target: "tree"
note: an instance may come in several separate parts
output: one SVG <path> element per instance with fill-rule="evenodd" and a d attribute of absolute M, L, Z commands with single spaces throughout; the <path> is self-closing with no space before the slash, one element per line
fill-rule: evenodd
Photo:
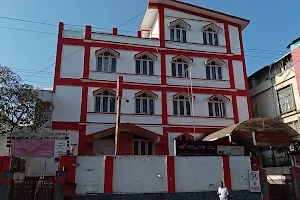
<path fill-rule="evenodd" d="M 48 120 L 43 113 L 43 106 L 42 102 L 38 97 L 38 92 L 34 89 L 32 85 L 22 83 L 21 77 L 14 72 L 8 67 L 0 65 L 0 133 L 4 134 L 7 133 L 12 133 L 17 129 L 21 130 L 25 128 L 25 129 L 30 131 L 37 132 L 40 127 Z"/>

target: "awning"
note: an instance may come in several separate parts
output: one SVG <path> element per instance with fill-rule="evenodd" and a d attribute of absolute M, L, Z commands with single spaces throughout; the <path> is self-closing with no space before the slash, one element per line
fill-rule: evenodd
<path fill-rule="evenodd" d="M 243 139 L 251 143 L 253 142 L 253 138 L 252 135 L 254 131 L 255 133 L 256 137 L 269 136 L 267 137 L 272 138 L 269 143 L 273 142 L 275 137 L 280 137 L 284 138 L 285 137 L 290 138 L 298 135 L 298 133 L 293 129 L 286 124 L 277 120 L 270 118 L 252 118 L 231 126 L 225 128 L 210 134 L 206 136 L 203 140 L 206 141 L 214 141 L 228 136 L 235 137 L 235 136 Z"/>

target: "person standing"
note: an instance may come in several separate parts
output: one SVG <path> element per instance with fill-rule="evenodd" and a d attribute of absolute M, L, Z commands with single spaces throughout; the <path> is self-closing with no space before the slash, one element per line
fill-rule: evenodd
<path fill-rule="evenodd" d="M 229 195 L 229 191 L 228 191 L 227 187 L 225 187 L 222 181 L 219 182 L 218 195 L 220 200 L 228 200 Z"/>

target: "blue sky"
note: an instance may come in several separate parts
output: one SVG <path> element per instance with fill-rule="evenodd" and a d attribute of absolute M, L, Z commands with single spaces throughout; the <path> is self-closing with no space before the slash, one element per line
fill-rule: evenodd
<path fill-rule="evenodd" d="M 0 64 L 8 66 L 15 70 L 18 74 L 25 78 L 54 63 L 57 39 L 57 26 L 49 26 L 10 20 L 5 19 L 1 17 L 10 17 L 55 24 L 61 21 L 67 24 L 85 25 L 89 24 L 96 27 L 100 27 L 109 28 L 116 27 L 145 10 L 148 0 L 111 0 L 107 1 L 101 0 L 53 0 L 49 1 L 33 0 L 0 0 L 0 60 Z M 272 62 L 283 55 L 287 46 L 291 41 L 300 36 L 299 15 L 300 1 L 296 0 L 285 1 L 277 0 L 253 0 L 249 1 L 239 0 L 183 0 L 186 2 L 245 18 L 251 21 L 250 25 L 244 30 L 243 34 L 248 74 L 251 74 L 260 68 Z M 54 65 L 45 71 L 38 74 L 28 79 L 29 83 L 37 87 L 52 87 L 53 83 L 53 79 Z M 119 29 L 126 30 L 136 31 L 139 27 L 142 17 L 142 15 Z M 53 33 L 55 34 L 47 34 L 27 32 L 8 29 L 2 27 L 7 27 L 32 30 Z"/>

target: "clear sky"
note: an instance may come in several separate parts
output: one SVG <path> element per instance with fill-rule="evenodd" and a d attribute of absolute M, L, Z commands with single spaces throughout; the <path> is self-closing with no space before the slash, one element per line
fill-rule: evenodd
<path fill-rule="evenodd" d="M 0 65 L 9 66 L 25 79 L 29 76 L 41 70 L 54 63 L 56 50 L 57 38 L 56 34 L 58 27 L 54 26 L 42 25 L 5 19 L 1 17 L 8 17 L 43 22 L 51 24 L 58 24 L 59 21 L 69 24 L 84 25 L 89 24 L 96 27 L 110 28 L 116 27 L 145 10 L 148 0 L 110 0 L 108 1 L 100 0 L 0 0 Z M 251 21 L 249 26 L 244 30 L 243 34 L 248 74 L 251 74 L 261 67 L 271 63 L 285 53 L 286 47 L 291 41 L 300 36 L 300 11 L 299 13 L 300 4 L 299 0 L 228 0 L 183 0 L 186 2 L 245 18 Z M 47 70 L 27 79 L 29 83 L 37 87 L 53 87 L 53 78 L 54 66 L 50 66 Z M 142 16 L 142 15 L 119 29 L 126 30 L 135 31 L 139 28 Z M 9 29 L 7 27 L 45 32 L 54 34 L 35 33 Z"/>

